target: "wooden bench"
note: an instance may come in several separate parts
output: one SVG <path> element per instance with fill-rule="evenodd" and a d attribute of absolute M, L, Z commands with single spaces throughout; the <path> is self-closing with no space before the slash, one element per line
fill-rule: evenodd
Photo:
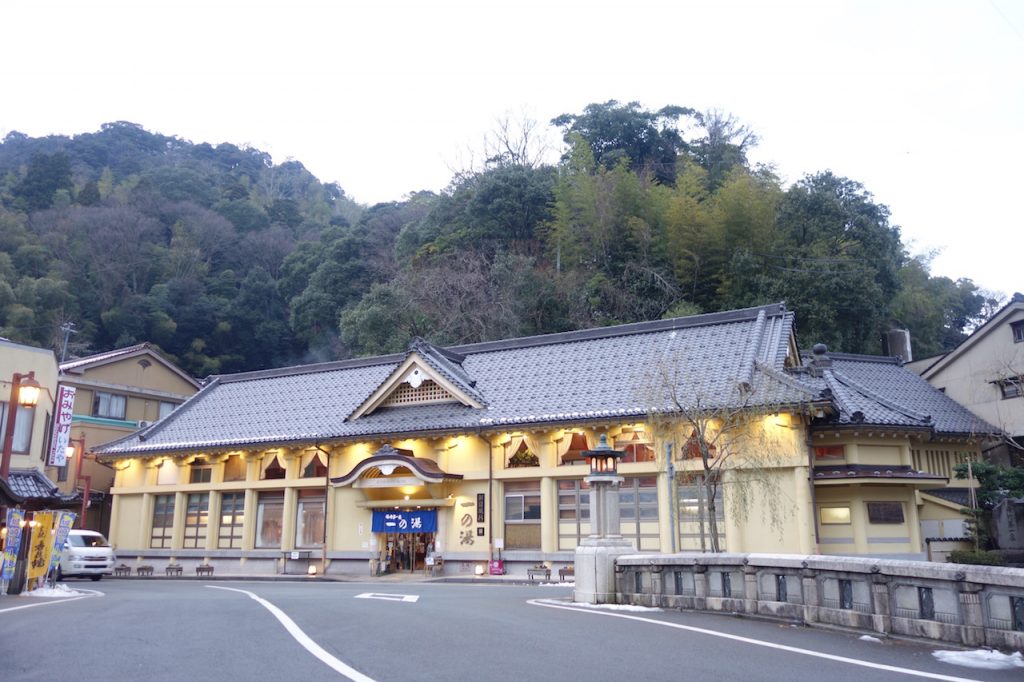
<path fill-rule="evenodd" d="M 124 564 L 122 564 L 115 567 L 112 574 L 116 577 L 129 576 L 131 575 L 131 567 Z"/>
<path fill-rule="evenodd" d="M 205 575 L 208 576 L 212 576 L 214 572 L 214 566 L 206 564 L 196 566 L 196 575 L 201 576 Z"/>
<path fill-rule="evenodd" d="M 567 577 L 574 580 L 574 565 L 570 565 L 559 569 L 558 573 L 559 575 L 559 581 L 564 582 Z"/>
<path fill-rule="evenodd" d="M 535 567 L 527 569 L 529 581 L 533 582 L 538 577 L 543 577 L 544 580 L 550 580 L 550 575 L 551 573 L 550 568 L 543 568 Z"/>
<path fill-rule="evenodd" d="M 147 565 L 141 565 L 136 568 L 136 572 L 137 576 L 152 576 L 154 571 L 153 566 Z"/>
<path fill-rule="evenodd" d="M 181 576 L 183 573 L 183 567 L 178 564 L 168 564 L 165 569 L 165 573 L 167 577 L 174 576 Z"/>

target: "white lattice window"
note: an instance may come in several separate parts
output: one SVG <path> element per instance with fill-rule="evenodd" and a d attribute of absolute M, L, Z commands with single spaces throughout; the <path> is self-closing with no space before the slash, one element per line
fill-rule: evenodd
<path fill-rule="evenodd" d="M 429 403 L 450 402 L 456 400 L 449 392 L 436 383 L 430 380 L 425 380 L 418 387 L 414 387 L 407 383 L 400 384 L 383 403 L 384 406 L 397 406 Z"/>

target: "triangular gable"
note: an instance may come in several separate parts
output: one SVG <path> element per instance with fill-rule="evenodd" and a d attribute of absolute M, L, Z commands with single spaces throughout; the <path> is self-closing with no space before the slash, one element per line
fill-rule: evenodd
<path fill-rule="evenodd" d="M 163 367 L 197 389 L 201 388 L 202 384 L 179 367 L 165 358 L 148 343 L 144 343 L 103 353 L 96 354 L 61 363 L 59 367 L 61 374 L 84 376 L 87 370 L 134 358 L 143 357 Z"/>
<path fill-rule="evenodd" d="M 471 408 L 481 408 L 485 405 L 478 397 L 462 389 L 457 382 L 447 377 L 417 351 L 413 349 L 406 358 L 380 385 L 376 390 L 347 417 L 346 421 L 351 421 L 374 411 L 394 398 L 390 403 L 394 405 L 405 405 L 448 402 L 456 402 Z M 415 390 L 424 386 L 428 382 L 432 382 L 436 387 L 427 395 L 416 395 Z"/>
<path fill-rule="evenodd" d="M 1017 292 L 1006 305 L 979 327 L 969 336 L 948 353 L 938 356 L 935 362 L 921 370 L 920 375 L 928 381 L 943 369 L 955 362 L 966 353 L 983 338 L 994 331 L 999 330 L 1006 321 L 1016 313 L 1024 310 L 1024 296 Z"/>

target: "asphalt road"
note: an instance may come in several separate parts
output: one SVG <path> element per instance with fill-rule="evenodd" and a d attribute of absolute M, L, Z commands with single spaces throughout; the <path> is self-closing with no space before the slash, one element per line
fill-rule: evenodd
<path fill-rule="evenodd" d="M 346 680 L 392 682 L 415 680 L 475 681 L 574 680 L 716 680 L 856 681 L 934 679 L 1021 682 L 1022 670 L 981 670 L 938 662 L 931 654 L 935 647 L 897 641 L 865 642 L 856 635 L 733 617 L 665 611 L 635 612 L 570 608 L 568 587 L 426 583 L 308 583 L 221 581 L 68 581 L 72 588 L 97 591 L 98 595 L 74 600 L 0 596 L 0 681 L 176 680 Z"/>

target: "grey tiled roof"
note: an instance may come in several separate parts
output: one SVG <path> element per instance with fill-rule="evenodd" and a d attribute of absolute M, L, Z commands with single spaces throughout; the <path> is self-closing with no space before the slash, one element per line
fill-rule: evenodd
<path fill-rule="evenodd" d="M 738 404 L 767 405 L 803 403 L 814 399 L 814 393 L 796 383 L 780 380 L 793 315 L 779 304 L 730 312 L 438 349 L 427 344 L 419 350 L 437 370 L 481 396 L 485 405 L 480 409 L 449 403 L 380 408 L 349 422 L 345 419 L 399 366 L 406 354 L 218 377 L 168 417 L 142 431 L 96 449 L 99 454 L 161 453 L 185 449 L 222 448 L 252 444 L 266 444 L 499 428 L 512 425 L 553 424 L 615 418 L 642 418 L 650 409 L 673 410 L 670 386 L 674 386 L 679 400 L 692 408 L 698 400 L 703 407 Z M 753 388 L 745 398 L 740 392 L 740 384 L 749 376 Z"/>
<path fill-rule="evenodd" d="M 874 362 L 852 356 L 837 356 L 833 369 L 819 378 L 785 368 L 794 315 L 778 304 L 721 313 L 445 348 L 418 341 L 412 349 L 461 388 L 480 398 L 481 409 L 455 403 L 381 407 L 356 419 L 346 420 L 403 362 L 408 353 L 218 377 L 164 420 L 95 451 L 103 455 L 157 454 L 177 451 L 351 439 L 390 439 L 418 434 L 481 431 L 546 424 L 555 425 L 614 419 L 641 419 L 651 412 L 675 412 L 678 403 L 688 410 L 746 406 L 769 409 L 807 404 L 838 407 L 837 423 L 853 423 L 857 412 L 878 423 L 940 429 L 957 433 L 976 432 L 982 423 L 915 375 L 890 361 Z"/>
<path fill-rule="evenodd" d="M 435 346 L 418 337 L 410 343 L 409 353 L 415 353 L 435 370 L 458 387 L 464 393 L 472 397 L 477 403 L 486 404 L 486 399 L 476 387 L 476 381 L 466 371 L 463 366 L 465 356 Z"/>
<path fill-rule="evenodd" d="M 57 495 L 58 487 L 40 471 L 36 469 L 10 470 L 8 480 L 8 486 L 14 494 L 24 498 L 49 498 Z"/>
<path fill-rule="evenodd" d="M 832 368 L 824 368 L 821 379 L 802 375 L 801 379 L 813 385 L 826 387 L 831 391 L 840 410 L 833 421 L 842 424 L 862 423 L 900 427 L 920 427 L 951 435 L 977 435 L 998 433 L 998 429 L 984 421 L 931 385 L 915 373 L 901 366 L 897 358 L 831 353 Z"/>
<path fill-rule="evenodd" d="M 963 487 L 946 487 L 948 488 L 934 489 L 923 491 L 925 493 L 968 509 L 971 505 L 970 492 L 969 488 Z"/>
<path fill-rule="evenodd" d="M 140 351 L 145 350 L 151 346 L 147 343 L 142 343 L 126 347 L 74 359 L 60 363 L 60 371 L 65 372 L 73 370 L 81 366 L 97 363 L 101 363 Z"/>

